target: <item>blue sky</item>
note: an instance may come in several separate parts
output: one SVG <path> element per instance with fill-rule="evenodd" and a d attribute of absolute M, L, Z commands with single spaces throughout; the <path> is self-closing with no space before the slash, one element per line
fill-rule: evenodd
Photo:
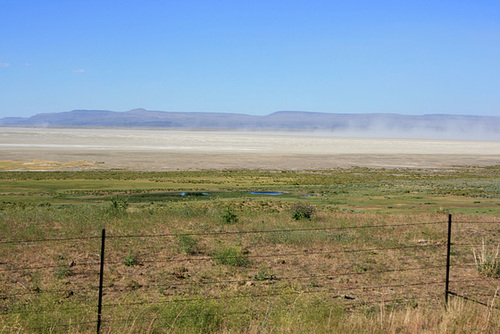
<path fill-rule="evenodd" d="M 429 1 L 333 1 L 254 0 L 250 1 L 130 0 L 0 0 L 0 116 L 30 116 L 38 113 L 67 111 L 75 109 L 95 109 L 123 111 L 141 107 L 151 110 L 198 112 L 233 112 L 259 115 L 285 110 L 343 113 L 376 113 L 425 114 L 436 113 L 482 115 L 500 115 L 500 2 L 479 0 Z"/>

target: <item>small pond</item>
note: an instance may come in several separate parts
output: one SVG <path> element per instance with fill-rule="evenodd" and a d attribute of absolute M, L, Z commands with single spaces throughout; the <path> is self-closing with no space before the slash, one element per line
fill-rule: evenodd
<path fill-rule="evenodd" d="M 205 192 L 183 192 L 179 195 L 184 196 L 206 196 L 210 195 L 209 193 Z"/>

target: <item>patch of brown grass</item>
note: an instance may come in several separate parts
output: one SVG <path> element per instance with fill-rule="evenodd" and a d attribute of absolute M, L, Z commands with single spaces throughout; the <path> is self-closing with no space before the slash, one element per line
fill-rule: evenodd
<path fill-rule="evenodd" d="M 0 171 L 47 171 L 70 170 L 84 170 L 98 167 L 100 164 L 89 162 L 84 160 L 70 161 L 65 162 L 55 161 L 49 161 L 34 159 L 29 160 L 20 161 L 6 160 L 0 160 Z"/>

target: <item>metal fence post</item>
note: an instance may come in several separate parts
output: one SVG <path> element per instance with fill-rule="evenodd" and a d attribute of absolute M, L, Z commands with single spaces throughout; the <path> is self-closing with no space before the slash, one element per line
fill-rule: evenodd
<path fill-rule="evenodd" d="M 100 265 L 99 289 L 98 305 L 97 326 L 97 334 L 99 334 L 101 325 L 102 307 L 103 284 L 103 282 L 104 262 L 105 250 L 105 229 L 103 229 L 102 232 L 101 246 Z"/>
<path fill-rule="evenodd" d="M 448 306 L 449 288 L 449 283 L 450 263 L 450 259 L 451 239 L 451 234 L 452 216 L 450 213 L 448 216 L 448 229 L 447 248 L 447 252 L 446 269 L 445 290 L 445 304 L 446 308 Z"/>

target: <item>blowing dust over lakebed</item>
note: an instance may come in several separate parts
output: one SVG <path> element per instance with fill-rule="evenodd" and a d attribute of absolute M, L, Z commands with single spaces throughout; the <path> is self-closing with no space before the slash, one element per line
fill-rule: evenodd
<path fill-rule="evenodd" d="M 428 139 L 354 138 L 288 132 L 275 133 L 196 131 L 178 131 L 151 129 L 81 129 L 29 128 L 2 128 L 0 139 L 0 160 L 24 161 L 35 159 L 45 161 L 88 161 L 96 164 L 96 168 L 115 168 L 135 170 L 217 169 L 238 168 L 287 170 L 322 169 L 353 166 L 395 168 L 439 168 L 460 165 L 472 165 L 481 166 L 496 165 L 500 163 L 500 141 L 471 141 Z"/>

